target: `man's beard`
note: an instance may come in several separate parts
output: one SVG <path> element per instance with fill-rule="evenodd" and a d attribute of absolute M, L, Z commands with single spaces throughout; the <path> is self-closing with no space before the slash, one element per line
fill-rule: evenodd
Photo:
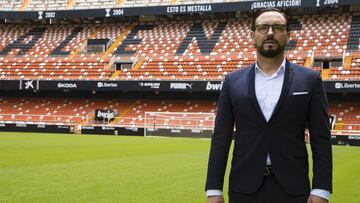
<path fill-rule="evenodd" d="M 259 54 L 264 57 L 271 58 L 277 56 L 282 53 L 284 52 L 286 44 L 284 45 L 280 45 L 276 40 L 277 47 L 278 48 L 272 49 L 264 49 L 264 43 L 267 40 L 263 40 L 265 41 L 259 46 L 255 43 L 255 46 Z M 274 39 L 271 39 L 272 40 L 276 41 Z M 270 39 L 266 39 L 269 40 L 271 40 Z"/>

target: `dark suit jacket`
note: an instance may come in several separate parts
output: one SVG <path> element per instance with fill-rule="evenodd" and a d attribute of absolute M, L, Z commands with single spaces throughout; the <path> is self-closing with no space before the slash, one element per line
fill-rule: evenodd
<path fill-rule="evenodd" d="M 263 115 L 256 98 L 254 82 L 255 72 L 255 64 L 228 74 L 225 78 L 218 102 L 218 107 L 214 130 L 209 157 L 206 190 L 213 189 L 223 190 L 224 175 L 228 158 L 229 149 L 231 145 L 234 123 L 236 128 L 235 139 L 228 191 L 246 193 L 254 193 L 259 189 L 264 175 L 267 153 L 270 154 L 274 175 L 283 189 L 292 195 L 310 194 L 310 185 L 308 175 L 308 155 L 304 139 L 304 132 L 307 124 L 309 128 L 311 147 L 313 155 L 313 171 L 312 188 L 317 189 L 324 189 L 332 192 L 332 157 L 330 127 L 327 109 L 328 104 L 321 77 L 319 73 L 310 69 L 286 61 L 284 81 L 279 100 L 268 123 Z M 293 95 L 294 92 L 308 92 L 307 94 Z"/>

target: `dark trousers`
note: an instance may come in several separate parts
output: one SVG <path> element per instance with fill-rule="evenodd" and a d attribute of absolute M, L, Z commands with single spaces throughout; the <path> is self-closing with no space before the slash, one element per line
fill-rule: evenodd
<path fill-rule="evenodd" d="M 274 176 L 270 175 L 271 176 L 265 176 L 261 185 L 261 186 L 257 192 L 252 194 L 248 194 L 232 192 L 229 192 L 229 203 L 306 203 L 308 198 L 308 195 L 291 195 L 285 192 L 278 183 Z"/>

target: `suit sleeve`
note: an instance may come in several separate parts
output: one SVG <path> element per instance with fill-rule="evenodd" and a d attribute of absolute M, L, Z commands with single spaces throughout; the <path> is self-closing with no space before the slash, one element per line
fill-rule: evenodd
<path fill-rule="evenodd" d="M 309 118 L 309 127 L 311 148 L 312 152 L 313 164 L 313 171 L 312 188 L 319 189 L 323 189 L 332 192 L 332 154 L 331 139 L 330 124 L 328 112 L 328 103 L 325 92 L 322 80 L 319 74 L 315 81 L 313 86 L 311 100 Z"/>
<path fill-rule="evenodd" d="M 208 164 L 208 168 L 206 186 L 205 190 L 213 189 L 222 190 L 223 188 L 224 176 L 226 168 L 228 157 L 229 149 L 231 144 L 234 125 L 233 108 L 229 97 L 229 93 L 228 80 L 225 78 L 220 94 L 218 102 L 216 119 L 215 120 L 214 132 L 212 136 L 209 158 Z"/>

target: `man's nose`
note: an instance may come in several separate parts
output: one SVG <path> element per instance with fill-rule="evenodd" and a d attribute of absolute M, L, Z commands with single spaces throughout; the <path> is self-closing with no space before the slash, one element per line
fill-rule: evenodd
<path fill-rule="evenodd" d="M 273 35 L 274 34 L 273 29 L 273 28 L 274 27 L 270 26 L 268 31 L 267 34 L 269 35 Z"/>

